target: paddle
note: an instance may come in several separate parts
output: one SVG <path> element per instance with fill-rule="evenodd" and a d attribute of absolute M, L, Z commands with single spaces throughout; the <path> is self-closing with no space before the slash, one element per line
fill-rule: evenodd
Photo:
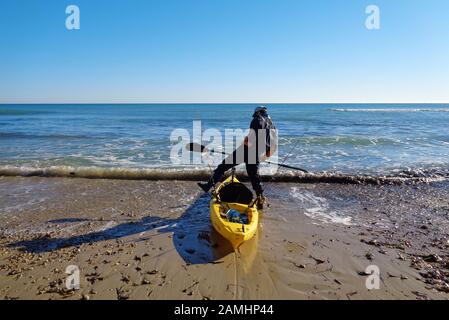
<path fill-rule="evenodd" d="M 204 153 L 208 151 L 212 152 L 213 153 L 217 153 L 225 155 L 229 155 L 222 151 L 209 150 L 204 146 L 197 143 L 190 143 L 186 145 L 186 149 L 193 152 L 199 152 Z M 309 173 L 308 171 L 300 168 L 287 165 L 283 164 L 278 164 L 268 161 L 264 161 L 267 163 L 294 170 L 297 170 L 305 173 Z"/>

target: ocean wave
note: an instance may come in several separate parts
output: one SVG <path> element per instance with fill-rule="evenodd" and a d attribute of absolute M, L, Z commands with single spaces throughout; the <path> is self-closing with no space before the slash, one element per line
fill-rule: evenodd
<path fill-rule="evenodd" d="M 0 176 L 16 176 L 29 177 L 33 176 L 46 177 L 59 177 L 103 179 L 146 180 L 169 180 L 202 181 L 209 179 L 210 175 L 210 171 L 206 169 L 202 169 L 194 168 L 190 169 L 184 168 L 179 169 L 165 168 L 127 168 L 113 167 L 114 168 L 92 167 L 54 166 L 38 168 L 22 166 L 0 165 Z M 435 173 L 420 171 L 404 171 L 391 176 L 355 175 L 327 172 L 310 173 L 306 174 L 298 171 L 282 170 L 272 175 L 261 175 L 262 180 L 266 182 L 286 182 L 309 183 L 328 183 L 351 184 L 394 185 L 437 182 L 440 181 L 447 181 L 449 178 L 449 172 L 441 172 Z M 245 172 L 239 169 L 237 176 L 243 181 L 248 181 Z"/>
<path fill-rule="evenodd" d="M 81 135 L 59 134 L 30 134 L 19 132 L 0 132 L 0 138 L 4 138 L 29 139 L 92 139 L 96 137 L 94 137 L 85 135 Z"/>
<path fill-rule="evenodd" d="M 35 110 L 22 110 L 4 109 L 0 109 L 0 116 L 16 116 L 31 115 L 44 114 L 53 113 L 49 111 Z"/>
<path fill-rule="evenodd" d="M 401 112 L 405 113 L 424 112 L 449 112 L 449 108 L 333 108 L 328 110 L 331 110 L 329 111 L 344 112 L 377 112 L 386 113 L 390 112 L 395 113 Z"/>
<path fill-rule="evenodd" d="M 401 141 L 397 139 L 389 138 L 381 138 L 383 137 L 372 138 L 360 136 L 313 136 L 309 137 L 279 137 L 279 146 L 287 146 L 298 144 L 302 145 L 325 146 L 335 145 L 358 146 L 362 146 L 381 145 L 385 146 L 396 145 L 400 145 Z"/>

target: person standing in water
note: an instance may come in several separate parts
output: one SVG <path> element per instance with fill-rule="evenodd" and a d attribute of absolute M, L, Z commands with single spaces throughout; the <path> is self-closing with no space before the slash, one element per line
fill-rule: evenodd
<path fill-rule="evenodd" d="M 261 106 L 256 108 L 253 115 L 253 119 L 250 125 L 250 132 L 245 138 L 243 144 L 238 148 L 219 165 L 215 170 L 212 176 L 207 183 L 197 183 L 204 192 L 208 192 L 216 183 L 222 181 L 224 173 L 230 169 L 242 163 L 246 163 L 246 170 L 251 182 L 253 188 L 257 196 L 257 207 L 262 210 L 265 200 L 263 187 L 259 173 L 259 169 L 260 163 L 266 160 L 272 156 L 276 150 L 276 142 L 273 138 L 276 129 L 269 115 L 265 106 Z"/>

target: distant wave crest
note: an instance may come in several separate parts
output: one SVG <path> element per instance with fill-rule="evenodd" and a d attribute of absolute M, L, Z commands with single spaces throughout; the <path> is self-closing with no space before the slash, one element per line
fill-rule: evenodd
<path fill-rule="evenodd" d="M 7 109 L 0 109 L 0 116 L 22 116 L 33 115 L 46 114 L 51 113 L 50 111 L 34 110 L 27 110 Z"/>
<path fill-rule="evenodd" d="M 91 139 L 93 138 L 87 135 L 80 135 L 72 134 L 74 135 L 66 134 L 30 134 L 19 132 L 1 132 L 0 130 L 0 138 L 4 138 L 11 139 L 9 138 L 22 139 Z"/>
<path fill-rule="evenodd" d="M 402 113 L 424 112 L 449 112 L 449 108 L 332 108 L 331 111 L 342 112 L 376 112 L 387 113 L 391 112 L 395 113 L 399 113 L 404 112 Z"/>

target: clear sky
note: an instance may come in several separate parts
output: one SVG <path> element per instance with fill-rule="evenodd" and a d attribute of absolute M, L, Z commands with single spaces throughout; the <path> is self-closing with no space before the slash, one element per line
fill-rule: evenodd
<path fill-rule="evenodd" d="M 325 102 L 449 102 L 449 0 L 151 0 L 0 0 L 0 103 L 129 102 Z M 380 7 L 381 29 L 373 31 L 365 28 L 365 9 L 370 3 Z M 65 28 L 66 8 L 71 3 L 80 7 L 81 29 L 69 31 Z"/>

